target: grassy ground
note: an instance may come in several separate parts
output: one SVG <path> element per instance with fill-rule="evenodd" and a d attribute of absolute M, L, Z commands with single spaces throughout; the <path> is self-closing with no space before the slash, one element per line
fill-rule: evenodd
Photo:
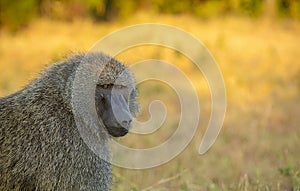
<path fill-rule="evenodd" d="M 118 58 L 130 65 L 136 61 L 147 58 L 157 58 L 167 60 L 180 68 L 190 77 L 199 93 L 202 115 L 197 134 L 187 149 L 173 160 L 165 165 L 146 170 L 131 170 L 114 167 L 114 179 L 113 190 L 267 190 L 300 190 L 300 126 L 300 69 L 299 58 L 300 52 L 299 45 L 300 23 L 288 20 L 280 20 L 236 18 L 231 17 L 211 20 L 202 20 L 188 16 L 175 16 L 159 15 L 159 22 L 177 26 L 193 34 L 204 42 L 216 59 L 223 73 L 226 85 L 228 106 L 223 128 L 214 146 L 203 156 L 197 155 L 197 149 L 208 122 L 210 110 L 210 98 L 208 88 L 200 72 L 195 72 L 193 66 L 187 59 L 168 49 L 159 47 L 148 47 L 136 48 L 119 55 Z M 150 15 L 138 14 L 134 18 L 123 21 L 96 24 L 88 20 L 82 20 L 71 23 L 56 22 L 47 20 L 36 20 L 24 30 L 16 34 L 9 34 L 4 31 L 0 33 L 0 96 L 8 95 L 26 85 L 47 63 L 60 58 L 72 51 L 86 51 L 98 40 L 105 35 L 119 28 L 133 24 L 148 22 L 157 22 L 158 15 Z M 157 141 L 161 141 L 170 135 L 169 130 L 162 130 L 157 133 L 143 138 L 130 135 L 122 141 L 127 142 L 133 147 L 145 147 L 150 145 L 154 146 Z M 172 91 L 158 91 L 154 87 L 151 95 L 141 86 L 141 99 L 145 106 L 158 92 L 163 99 L 174 96 Z M 172 128 L 176 120 L 173 114 L 178 110 L 177 101 L 172 99 L 165 99 L 172 115 L 168 117 L 166 128 Z M 147 112 L 143 112 L 141 116 L 146 116 Z"/>

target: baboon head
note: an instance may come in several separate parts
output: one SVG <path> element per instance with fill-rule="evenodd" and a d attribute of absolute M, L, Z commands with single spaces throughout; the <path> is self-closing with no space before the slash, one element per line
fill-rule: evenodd
<path fill-rule="evenodd" d="M 126 135 L 132 126 L 132 122 L 133 118 L 138 110 L 138 106 L 136 100 L 137 94 L 134 80 L 132 75 L 126 67 L 117 61 L 111 58 L 110 62 L 106 63 L 106 64 L 99 77 L 95 92 L 95 102 L 98 115 L 102 120 L 105 127 L 109 134 L 115 137 L 118 137 Z"/>

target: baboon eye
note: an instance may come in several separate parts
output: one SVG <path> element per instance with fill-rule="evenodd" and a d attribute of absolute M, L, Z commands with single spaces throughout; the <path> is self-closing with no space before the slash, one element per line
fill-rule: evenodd
<path fill-rule="evenodd" d="M 113 87 L 113 84 L 104 84 L 99 86 L 103 89 L 109 89 Z"/>
<path fill-rule="evenodd" d="M 114 87 L 118 89 L 122 89 L 126 87 L 127 86 L 121 85 L 114 85 Z"/>
<path fill-rule="evenodd" d="M 110 89 L 114 87 L 114 88 L 118 89 L 122 89 L 126 87 L 127 86 L 121 85 L 108 84 L 104 84 L 102 85 L 98 85 L 103 89 Z"/>

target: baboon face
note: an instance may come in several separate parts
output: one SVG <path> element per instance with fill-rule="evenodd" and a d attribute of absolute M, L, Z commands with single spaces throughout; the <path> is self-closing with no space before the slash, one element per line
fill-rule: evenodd
<path fill-rule="evenodd" d="M 100 84 L 96 86 L 96 96 L 95 94 L 96 107 L 98 115 L 102 120 L 109 134 L 115 137 L 118 137 L 126 135 L 132 126 L 132 117 L 135 111 L 131 111 L 131 104 L 135 104 L 135 100 L 136 92 L 135 88 L 129 87 L 125 85 L 117 84 Z"/>
<path fill-rule="evenodd" d="M 109 77 L 101 76 L 106 79 L 100 79 L 99 85 L 97 83 L 96 89 L 95 102 L 98 115 L 101 119 L 105 127 L 109 134 L 115 137 L 120 137 L 126 135 L 132 126 L 132 119 L 136 112 L 137 107 L 136 100 L 136 90 L 132 76 L 125 72 L 123 70 L 123 76 L 112 79 L 109 79 Z M 104 81 L 109 83 L 100 83 Z M 105 70 L 104 74 L 108 73 Z M 110 74 L 113 72 L 110 70 Z M 116 76 L 117 74 L 112 75 Z"/>

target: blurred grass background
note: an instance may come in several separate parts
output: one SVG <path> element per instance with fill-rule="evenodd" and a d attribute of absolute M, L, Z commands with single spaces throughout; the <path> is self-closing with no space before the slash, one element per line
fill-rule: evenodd
<path fill-rule="evenodd" d="M 202 75 L 188 59 L 179 53 L 164 47 L 146 46 L 129 49 L 116 57 L 128 65 L 138 61 L 151 58 L 165 60 L 179 67 L 192 81 L 199 94 L 201 109 L 201 119 L 196 136 L 184 152 L 167 164 L 147 170 L 131 170 L 113 167 L 114 181 L 113 190 L 207 190 L 211 191 L 222 190 L 300 190 L 300 79 L 300 22 L 300 0 L 190 0 L 182 1 L 160 0 L 129 0 L 125 1 L 93 0 L 64 0 L 59 1 L 41 0 L 14 1 L 0 0 L 0 96 L 5 96 L 18 90 L 26 85 L 48 64 L 72 52 L 88 50 L 98 39 L 115 30 L 129 25 L 148 22 L 164 23 L 179 27 L 193 34 L 205 44 L 216 59 L 223 73 L 227 92 L 227 112 L 222 131 L 213 147 L 203 157 L 196 153 L 209 119 L 211 101 L 208 87 Z M 140 100 L 143 106 L 140 119 L 148 119 L 147 107 L 151 100 L 161 98 L 168 108 L 168 116 L 164 125 L 158 132 L 145 136 L 130 135 L 120 140 L 132 147 L 141 148 L 157 145 L 167 139 L 176 130 L 180 109 L 176 95 L 168 86 L 153 82 L 140 84 Z"/>

